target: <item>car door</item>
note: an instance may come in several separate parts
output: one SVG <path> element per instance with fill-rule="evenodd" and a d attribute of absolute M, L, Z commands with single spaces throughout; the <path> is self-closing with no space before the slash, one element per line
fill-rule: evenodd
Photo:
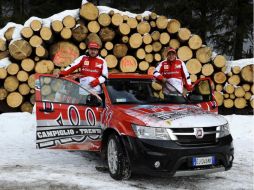
<path fill-rule="evenodd" d="M 99 96 L 83 88 L 75 81 L 69 79 L 57 78 L 51 75 L 36 75 L 35 90 L 36 88 L 36 118 L 37 122 L 36 139 L 36 144 L 37 148 L 63 149 L 76 150 L 85 150 L 96 151 L 100 149 L 101 141 L 101 135 L 100 116 L 102 111 L 101 100 Z"/>
<path fill-rule="evenodd" d="M 209 110 L 208 111 L 217 113 L 218 111 L 218 107 L 213 94 L 212 82 L 210 78 L 200 78 L 202 79 L 198 79 L 193 85 L 193 89 L 191 93 L 189 95 L 189 100 L 192 102 L 197 104 L 197 105 L 205 110 Z"/>

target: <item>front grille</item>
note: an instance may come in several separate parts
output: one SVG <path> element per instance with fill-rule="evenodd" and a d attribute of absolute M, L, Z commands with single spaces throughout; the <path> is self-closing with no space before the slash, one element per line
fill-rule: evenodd
<path fill-rule="evenodd" d="M 195 136 L 195 132 L 194 128 L 171 128 L 169 133 L 171 137 L 172 140 L 175 140 L 176 143 L 183 146 L 203 146 L 212 145 L 216 144 L 216 133 L 219 133 L 219 130 L 217 130 L 217 127 L 206 127 L 201 129 L 203 129 L 203 136 L 202 138 L 198 138 Z"/>

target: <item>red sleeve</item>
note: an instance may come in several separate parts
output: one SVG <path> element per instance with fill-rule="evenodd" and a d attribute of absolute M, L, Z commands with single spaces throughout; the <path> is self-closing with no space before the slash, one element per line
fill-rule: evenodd
<path fill-rule="evenodd" d="M 64 70 L 60 72 L 60 75 L 65 76 L 70 74 L 77 69 L 81 67 L 84 59 L 84 57 L 80 58 L 82 59 L 79 58 L 77 59 Z"/>

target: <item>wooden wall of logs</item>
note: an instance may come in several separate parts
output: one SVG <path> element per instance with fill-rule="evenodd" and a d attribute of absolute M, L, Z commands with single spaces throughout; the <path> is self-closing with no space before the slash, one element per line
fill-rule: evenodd
<path fill-rule="evenodd" d="M 31 112 L 34 101 L 34 73 L 53 73 L 57 70 L 62 69 L 68 65 L 76 58 L 85 53 L 88 41 L 92 40 L 98 42 L 101 46 L 100 55 L 107 60 L 108 66 L 110 72 L 135 72 L 152 74 L 158 62 L 162 61 L 165 57 L 165 48 L 170 46 L 176 49 L 178 57 L 185 62 L 193 82 L 202 77 L 211 77 L 214 82 L 215 94 L 216 99 L 219 105 L 228 108 L 235 107 L 241 109 L 247 106 L 254 106 L 251 97 L 254 93 L 253 80 L 253 65 L 249 65 L 241 69 L 238 67 L 233 67 L 231 71 L 226 73 L 227 62 L 224 56 L 220 55 L 214 55 L 210 47 L 203 45 L 202 39 L 197 35 L 192 33 L 188 28 L 182 27 L 179 21 L 175 19 L 170 19 L 153 13 L 145 16 L 139 15 L 132 17 L 115 12 L 111 10 L 107 13 L 99 13 L 98 8 L 91 3 L 86 3 L 81 6 L 79 18 L 76 18 L 69 15 L 65 16 L 63 20 L 52 20 L 49 27 L 44 25 L 40 20 L 33 20 L 29 26 L 24 27 L 20 32 L 22 39 L 16 40 L 10 43 L 15 28 L 11 27 L 4 34 L 5 41 L 0 38 L 0 60 L 4 58 L 9 57 L 12 62 L 7 68 L 0 68 L 0 102 L 1 112 L 9 110 L 18 110 Z"/>

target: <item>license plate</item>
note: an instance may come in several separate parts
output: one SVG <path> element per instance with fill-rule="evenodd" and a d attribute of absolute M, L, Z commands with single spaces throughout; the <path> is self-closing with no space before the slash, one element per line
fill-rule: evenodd
<path fill-rule="evenodd" d="M 210 165 L 214 165 L 215 163 L 215 158 L 214 156 L 211 156 L 207 157 L 193 157 L 192 162 L 193 166 L 199 166 Z"/>

